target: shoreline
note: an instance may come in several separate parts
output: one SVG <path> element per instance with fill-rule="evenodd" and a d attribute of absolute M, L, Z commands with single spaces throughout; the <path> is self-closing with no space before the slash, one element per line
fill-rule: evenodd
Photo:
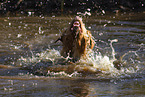
<path fill-rule="evenodd" d="M 102 14 L 102 15 L 107 13 L 108 12 L 117 14 L 127 12 L 125 13 L 136 12 L 141 12 L 145 13 L 145 1 L 139 0 L 129 1 L 131 0 L 107 0 L 103 1 L 85 0 L 53 0 L 55 1 L 47 0 L 43 0 L 45 1 L 39 0 L 35 1 L 21 0 L 14 0 L 16 1 L 11 0 L 7 0 L 5 1 L 1 1 L 0 4 L 0 15 L 7 16 L 12 15 L 16 16 L 19 15 L 23 15 L 34 16 L 32 15 L 38 16 L 42 15 L 43 16 L 48 15 L 46 16 L 55 15 L 59 16 L 64 15 L 74 15 L 79 14 L 84 15 L 88 15 L 88 16 L 92 14 L 98 15 Z"/>

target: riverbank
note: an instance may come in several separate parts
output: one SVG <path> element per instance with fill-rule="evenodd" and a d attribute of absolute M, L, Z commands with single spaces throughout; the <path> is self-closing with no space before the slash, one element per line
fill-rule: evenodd
<path fill-rule="evenodd" d="M 28 16 L 35 15 L 72 15 L 76 14 L 87 15 L 96 14 L 94 15 L 102 14 L 106 14 L 106 12 L 116 13 L 125 12 L 144 12 L 145 10 L 145 1 L 141 0 L 104 0 L 106 1 L 100 0 L 99 1 L 93 0 L 42 0 L 30 0 L 32 1 L 26 0 L 14 0 L 16 1 L 10 0 L 3 0 L 1 1 L 0 2 L 0 15 L 8 16 L 11 15 L 16 15 L 14 16 L 21 15 L 30 15 Z"/>

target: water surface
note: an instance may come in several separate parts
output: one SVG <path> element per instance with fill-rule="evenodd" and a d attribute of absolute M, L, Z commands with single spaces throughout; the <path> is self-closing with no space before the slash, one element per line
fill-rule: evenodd
<path fill-rule="evenodd" d="M 93 50 L 94 52 L 88 60 L 82 60 L 79 62 L 74 64 L 68 63 L 67 59 L 61 57 L 59 52 L 62 47 L 61 42 L 53 43 L 62 33 L 67 27 L 70 22 L 73 18 L 73 16 L 65 17 L 28 17 L 24 16 L 20 17 L 1 17 L 0 20 L 0 65 L 0 96 L 47 96 L 51 97 L 58 96 L 110 96 L 145 96 L 145 75 L 145 60 L 145 13 L 132 13 L 130 14 L 111 14 L 100 16 L 95 16 L 82 19 L 86 25 L 86 28 L 91 31 L 95 39 L 96 44 Z M 113 61 L 116 59 L 120 59 L 122 56 L 123 65 L 119 70 L 113 66 Z M 75 71 L 71 71 L 72 66 L 68 71 L 68 66 L 72 65 L 77 66 Z M 82 70 L 86 70 L 87 67 L 91 70 L 87 72 L 83 72 Z M 98 71 L 94 73 L 90 73 L 90 71 Z M 62 68 L 59 72 L 59 68 Z M 51 71 L 48 69 L 52 68 Z"/>

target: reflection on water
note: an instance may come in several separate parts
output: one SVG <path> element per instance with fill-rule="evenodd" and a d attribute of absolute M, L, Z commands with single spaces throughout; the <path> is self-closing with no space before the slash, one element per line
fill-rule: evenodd
<path fill-rule="evenodd" d="M 88 59 L 83 61 L 83 59 L 78 62 L 74 63 L 70 62 L 71 58 L 64 58 L 60 55 L 59 51 L 62 47 L 60 42 L 53 43 L 66 28 L 73 17 L 7 17 L 1 17 L 0 20 L 0 65 L 0 95 L 5 96 L 51 96 L 106 96 L 113 96 L 111 95 L 120 96 L 132 95 L 143 96 L 144 94 L 144 81 L 145 49 L 145 23 L 143 13 L 137 13 L 141 16 L 138 18 L 135 14 L 120 16 L 110 15 L 87 18 L 83 20 L 86 24 L 86 28 L 90 30 L 95 38 L 96 44 L 93 53 L 88 54 Z M 121 66 L 121 68 L 115 67 L 114 64 Z"/>
<path fill-rule="evenodd" d="M 144 96 L 144 87 L 145 89 L 144 82 L 145 80 L 139 80 L 141 79 L 135 80 L 124 80 L 121 82 L 117 82 L 104 80 L 98 81 L 100 80 L 80 79 L 74 79 L 76 80 L 68 79 L 60 79 L 62 78 L 57 79 L 45 78 L 47 77 L 43 78 L 30 80 L 15 80 L 1 79 L 0 87 L 1 86 L 0 91 L 1 89 L 0 94 L 4 96 L 49 96 L 56 97 L 61 95 L 62 96 L 83 96 L 81 97 L 90 96 L 124 96 L 128 95 L 132 96 L 136 95 L 137 96 Z"/>

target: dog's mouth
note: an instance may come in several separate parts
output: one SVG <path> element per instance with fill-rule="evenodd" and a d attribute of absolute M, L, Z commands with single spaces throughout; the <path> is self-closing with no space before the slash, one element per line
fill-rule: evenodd
<path fill-rule="evenodd" d="M 76 26 L 73 26 L 72 31 L 74 33 L 80 32 L 80 27 Z"/>
<path fill-rule="evenodd" d="M 76 37 L 75 38 L 79 37 L 79 35 L 82 34 L 81 28 L 78 26 L 73 26 L 72 30 L 72 34 Z M 79 33 L 80 33 L 81 34 L 79 34 Z"/>
<path fill-rule="evenodd" d="M 74 34 L 82 33 L 79 21 L 75 21 L 73 24 L 73 27 L 71 29 Z"/>

